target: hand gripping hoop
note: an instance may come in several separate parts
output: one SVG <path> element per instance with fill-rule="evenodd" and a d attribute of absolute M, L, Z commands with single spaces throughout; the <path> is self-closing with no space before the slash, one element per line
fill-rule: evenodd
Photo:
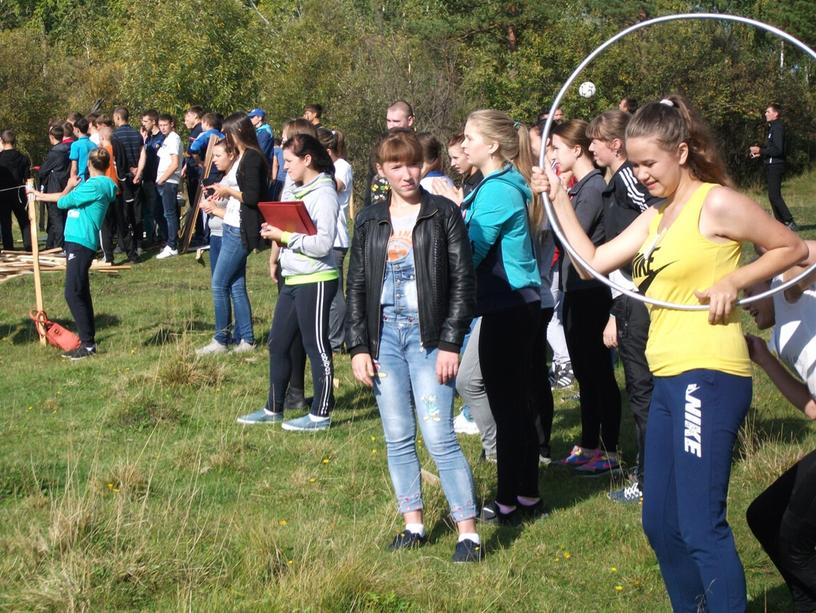
<path fill-rule="evenodd" d="M 692 13 L 663 16 L 638 23 L 627 28 L 612 37 L 592 51 L 577 67 L 562 86 L 554 100 L 543 130 L 542 143 L 546 143 L 551 131 L 554 113 L 570 86 L 589 63 L 610 46 L 625 36 L 645 27 L 667 22 L 685 20 L 715 20 L 736 22 L 752 26 L 764 30 L 781 38 L 816 60 L 816 52 L 796 38 L 777 28 L 756 20 L 739 16 L 705 13 Z M 677 310 L 690 311 L 708 310 L 709 306 L 704 304 L 677 304 L 648 297 L 640 293 L 620 286 L 590 266 L 586 260 L 578 254 L 566 238 L 556 216 L 549 194 L 542 193 L 544 208 L 552 229 L 568 253 L 597 280 L 614 289 L 638 301 L 660 307 Z M 816 270 L 816 262 L 801 273 L 788 281 L 757 295 L 739 300 L 736 305 L 743 306 L 767 298 L 792 286 Z M 546 148 L 542 145 L 539 161 L 539 167 L 544 168 Z"/>

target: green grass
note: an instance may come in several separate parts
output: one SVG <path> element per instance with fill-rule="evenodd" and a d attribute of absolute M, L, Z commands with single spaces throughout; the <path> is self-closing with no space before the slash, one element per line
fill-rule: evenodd
<path fill-rule="evenodd" d="M 330 432 L 305 436 L 271 427 L 240 427 L 234 418 L 263 404 L 267 386 L 267 353 L 196 360 L 191 352 L 209 340 L 213 324 L 208 271 L 186 256 L 162 262 L 151 260 L 123 273 L 91 276 L 101 355 L 75 365 L 59 358 L 56 349 L 39 347 L 26 314 L 34 302 L 31 276 L 0 284 L 0 607 L 9 611 L 90 610 L 309 610 L 404 611 L 445 610 L 598 611 L 669 611 L 656 561 L 642 533 L 638 508 L 620 508 L 605 498 L 613 484 L 607 479 L 581 480 L 554 466 L 541 472 L 541 488 L 554 513 L 522 530 L 481 528 L 489 555 L 482 565 L 456 566 L 449 562 L 456 536 L 445 520 L 445 500 L 437 484 L 424 485 L 430 544 L 419 551 L 391 555 L 384 547 L 401 527 L 387 473 L 383 437 L 372 395 L 353 383 L 347 356 L 337 358 L 337 407 Z M 782 581 L 748 531 L 743 514 L 750 501 L 799 455 L 816 446 L 816 435 L 758 372 L 752 412 L 740 438 L 731 484 L 730 517 L 747 574 L 752 611 L 784 610 L 790 602 Z M 249 287 L 258 338 L 264 338 L 277 294 L 266 275 L 264 255 L 250 257 Z M 788 182 L 784 192 L 807 236 L 814 237 L 816 174 Z M 554 456 L 565 455 L 578 436 L 580 425 L 576 404 L 558 393 L 553 442 Z M 52 319 L 70 323 L 59 272 L 44 275 L 45 306 Z M 461 440 L 474 468 L 479 496 L 489 496 L 495 484 L 494 467 L 478 463 L 477 436 Z M 624 410 L 624 455 L 633 454 L 632 417 Z M 423 449 L 423 467 L 436 471 Z"/>

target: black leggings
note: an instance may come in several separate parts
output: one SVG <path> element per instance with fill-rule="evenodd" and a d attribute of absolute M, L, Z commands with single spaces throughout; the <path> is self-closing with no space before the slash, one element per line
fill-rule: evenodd
<path fill-rule="evenodd" d="M 338 285 L 337 280 L 295 285 L 283 285 L 279 295 L 268 340 L 268 347 L 270 359 L 269 374 L 270 383 L 267 408 L 275 412 L 282 412 L 287 388 L 289 384 L 292 367 L 290 349 L 298 331 L 302 338 L 303 346 L 311 362 L 314 395 L 310 412 L 317 416 L 328 416 L 334 404 L 332 351 L 328 338 L 328 327 L 330 306 Z"/>
<path fill-rule="evenodd" d="M 816 611 L 816 452 L 813 451 L 789 469 L 751 503 L 747 511 L 747 520 L 750 528 L 783 577 L 792 595 L 796 612 L 801 613 Z"/>
<path fill-rule="evenodd" d="M 89 271 L 96 252 L 76 243 L 65 242 L 64 246 L 66 253 L 66 271 L 64 293 L 65 298 L 76 324 L 83 347 L 91 347 L 95 345 L 95 330 L 94 313 L 89 284 Z"/>
<path fill-rule="evenodd" d="M 554 412 L 554 402 L 548 374 L 549 368 L 547 361 L 547 344 L 546 337 L 548 325 L 553 315 L 553 308 L 540 309 L 539 322 L 539 328 L 535 334 L 531 366 L 531 371 L 529 375 L 532 386 L 530 399 L 535 420 L 539 449 L 542 454 L 549 456 L 551 435 Z"/>
<path fill-rule="evenodd" d="M 530 400 L 531 381 L 529 376 L 535 335 L 540 325 L 540 303 L 534 302 L 483 316 L 479 340 L 479 357 L 484 383 L 492 414 L 496 423 L 497 487 L 496 501 L 506 505 L 518 505 L 517 496 L 538 497 L 538 448 L 534 415 Z"/>
<path fill-rule="evenodd" d="M 564 319 L 565 335 L 574 373 L 579 385 L 582 432 L 580 446 L 586 449 L 596 449 L 602 446 L 608 452 L 617 452 L 621 415 L 621 397 L 614 374 L 611 352 L 603 343 L 603 331 L 608 321 L 611 304 L 611 292 L 605 286 L 564 292 Z"/>

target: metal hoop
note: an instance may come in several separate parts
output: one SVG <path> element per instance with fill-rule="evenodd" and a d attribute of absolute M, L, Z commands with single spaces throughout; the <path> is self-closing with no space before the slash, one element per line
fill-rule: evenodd
<path fill-rule="evenodd" d="M 646 27 L 666 22 L 685 20 L 715 20 L 736 22 L 756 27 L 775 35 L 790 43 L 816 60 L 816 52 L 798 39 L 775 27 L 753 19 L 725 14 L 691 13 L 664 16 L 641 22 L 627 28 L 615 35 L 599 46 L 582 61 L 563 85 L 554 100 L 542 133 L 542 143 L 539 164 L 543 170 L 545 162 L 545 144 L 549 137 L 553 122 L 553 116 L 568 89 L 587 65 L 601 53 L 617 41 L 631 33 Z M 652 298 L 617 284 L 593 268 L 571 245 L 564 234 L 556 215 L 548 193 L 542 193 L 544 208 L 551 227 L 568 253 L 597 280 L 621 293 L 639 301 L 664 308 L 687 311 L 708 310 L 708 305 L 700 304 L 677 304 Z M 816 270 L 816 262 L 798 275 L 774 288 L 748 298 L 738 300 L 737 305 L 742 306 L 767 298 L 792 286 Z"/>

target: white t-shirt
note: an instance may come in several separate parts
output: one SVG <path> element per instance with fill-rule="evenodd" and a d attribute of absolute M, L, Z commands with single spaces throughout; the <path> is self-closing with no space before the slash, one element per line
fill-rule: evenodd
<path fill-rule="evenodd" d="M 449 188 L 455 187 L 454 182 L 450 178 L 445 175 L 438 175 L 436 174 L 432 175 L 430 174 L 422 179 L 421 178 L 420 184 L 424 189 L 432 194 L 439 195 L 433 186 L 433 184 L 435 179 L 439 179 L 446 183 Z"/>
<path fill-rule="evenodd" d="M 178 184 L 181 170 L 180 165 L 181 153 L 182 153 L 180 136 L 172 130 L 165 138 L 157 153 L 158 157 L 158 163 L 157 178 L 162 176 L 171 165 L 173 163 L 172 156 L 176 156 L 175 165 L 176 163 L 176 170 L 165 182 Z"/>
<path fill-rule="evenodd" d="M 816 398 L 816 286 L 810 286 L 795 303 L 788 303 L 782 291 L 773 296 L 775 315 L 775 323 L 769 343 L 769 348 L 806 383 L 811 397 Z M 782 276 L 777 276 L 772 283 L 772 287 L 778 287 L 782 282 Z"/>
<path fill-rule="evenodd" d="M 225 214 L 223 219 L 223 223 L 234 227 L 240 228 L 240 201 L 234 197 L 230 197 L 227 202 Z M 236 159 L 227 173 L 219 183 L 233 189 L 238 189 L 237 172 L 243 154 Z"/>
<path fill-rule="evenodd" d="M 344 189 L 338 193 L 339 210 L 337 224 L 337 235 L 333 246 L 337 248 L 349 248 L 349 237 L 347 224 L 349 204 L 352 196 L 353 170 L 351 166 L 345 159 L 339 158 L 334 162 L 335 172 L 335 178 L 344 184 Z"/>

